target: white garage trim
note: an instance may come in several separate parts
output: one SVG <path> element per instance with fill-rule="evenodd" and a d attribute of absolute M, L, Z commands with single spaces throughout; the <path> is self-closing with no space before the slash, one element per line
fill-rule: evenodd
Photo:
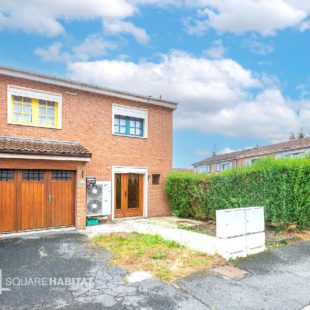
<path fill-rule="evenodd" d="M 80 157 L 60 156 L 52 156 L 32 155 L 20 154 L 0 153 L 0 158 L 15 159 L 30 159 L 47 160 L 66 161 L 73 161 L 86 162 L 90 162 L 91 158 L 85 157 Z"/>

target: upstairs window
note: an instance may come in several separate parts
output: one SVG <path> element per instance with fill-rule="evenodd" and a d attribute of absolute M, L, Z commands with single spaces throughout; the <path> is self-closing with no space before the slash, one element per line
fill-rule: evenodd
<path fill-rule="evenodd" d="M 22 123 L 31 124 L 32 122 L 32 99 L 28 97 L 16 96 L 12 96 L 13 108 L 13 121 L 17 123 Z"/>
<path fill-rule="evenodd" d="M 13 87 L 9 87 L 9 98 L 10 98 L 8 111 L 9 111 L 8 119 L 10 123 L 22 125 L 26 125 L 42 127 L 56 128 L 60 128 L 61 119 L 60 118 L 60 104 L 61 100 L 60 95 L 55 95 L 43 92 L 28 89 Z"/>
<path fill-rule="evenodd" d="M 112 133 L 116 135 L 123 135 L 125 136 L 145 138 L 147 137 L 147 110 L 123 106 L 113 105 L 113 124 Z"/>
<path fill-rule="evenodd" d="M 119 134 L 133 136 L 143 137 L 143 129 L 144 121 L 145 120 L 131 117 L 126 117 L 119 115 L 115 115 L 114 118 L 114 132 L 115 134 Z"/>
<path fill-rule="evenodd" d="M 41 100 L 40 98 L 39 103 L 39 123 L 40 125 L 49 126 L 55 127 L 57 122 L 56 108 L 57 104 L 56 102 L 45 100 Z"/>

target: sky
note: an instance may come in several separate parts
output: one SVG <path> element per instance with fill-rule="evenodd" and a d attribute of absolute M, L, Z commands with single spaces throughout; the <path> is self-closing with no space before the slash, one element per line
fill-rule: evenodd
<path fill-rule="evenodd" d="M 302 129 L 305 134 L 310 134 L 310 1 L 300 0 L 115 0 L 26 0 L 0 0 L 0 64 L 81 81 L 102 86 L 158 97 L 178 102 L 179 106 L 174 115 L 173 157 L 174 167 L 189 167 L 193 163 L 208 157 L 214 152 L 221 153 L 288 140 L 291 133 L 297 133 Z"/>

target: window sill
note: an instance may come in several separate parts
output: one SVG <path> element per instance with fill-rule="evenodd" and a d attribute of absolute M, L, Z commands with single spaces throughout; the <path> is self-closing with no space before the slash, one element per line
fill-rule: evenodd
<path fill-rule="evenodd" d="M 34 127 L 38 128 L 51 129 L 59 130 L 63 128 L 60 127 L 52 127 L 40 125 L 26 124 L 22 124 L 18 123 L 8 122 L 9 125 L 19 126 Z"/>
<path fill-rule="evenodd" d="M 134 136 L 122 134 L 118 134 L 112 133 L 113 136 L 126 137 L 131 138 L 146 139 L 147 139 L 147 136 Z"/>

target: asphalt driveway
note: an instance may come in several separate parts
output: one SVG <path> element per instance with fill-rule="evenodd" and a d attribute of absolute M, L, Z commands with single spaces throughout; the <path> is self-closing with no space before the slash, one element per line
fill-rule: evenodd
<path fill-rule="evenodd" d="M 18 285 L 10 286 L 11 292 L 4 291 L 0 296 L 0 309 L 123 309 L 205 309 L 204 305 L 188 294 L 181 291 L 172 286 L 156 280 L 147 280 L 139 283 L 127 284 L 124 279 L 127 271 L 107 263 L 110 254 L 90 245 L 88 237 L 77 233 L 66 233 L 66 234 L 37 237 L 33 236 L 25 239 L 0 240 L 0 268 L 3 274 L 3 287 L 7 280 Z M 68 285 L 62 284 L 60 279 L 64 280 L 69 278 Z M 37 279 L 37 286 L 34 278 L 41 279 L 41 284 Z"/>
<path fill-rule="evenodd" d="M 127 271 L 111 265 L 107 261 L 111 254 L 91 246 L 87 237 L 77 233 L 66 233 L 49 235 L 34 235 L 23 238 L 0 240 L 0 268 L 2 272 L 2 286 L 0 286 L 0 309 L 168 309 L 293 309 L 300 309 L 310 303 L 310 243 L 303 242 L 284 248 L 261 254 L 238 262 L 238 266 L 250 272 L 249 276 L 242 280 L 231 280 L 209 273 L 196 274 L 178 281 L 177 285 L 166 284 L 153 279 L 144 281 L 139 283 L 129 284 L 124 280 Z"/>
<path fill-rule="evenodd" d="M 224 309 L 235 310 L 245 309 L 292 310 L 298 310 L 310 305 L 310 242 L 300 242 L 293 245 L 255 255 L 239 261 L 235 264 L 238 268 L 248 271 L 249 275 L 245 278 L 241 280 L 231 280 L 214 274 L 204 273 L 192 275 L 179 281 L 179 285 L 189 293 L 194 294 L 197 299 L 213 309 L 220 310 Z"/>

